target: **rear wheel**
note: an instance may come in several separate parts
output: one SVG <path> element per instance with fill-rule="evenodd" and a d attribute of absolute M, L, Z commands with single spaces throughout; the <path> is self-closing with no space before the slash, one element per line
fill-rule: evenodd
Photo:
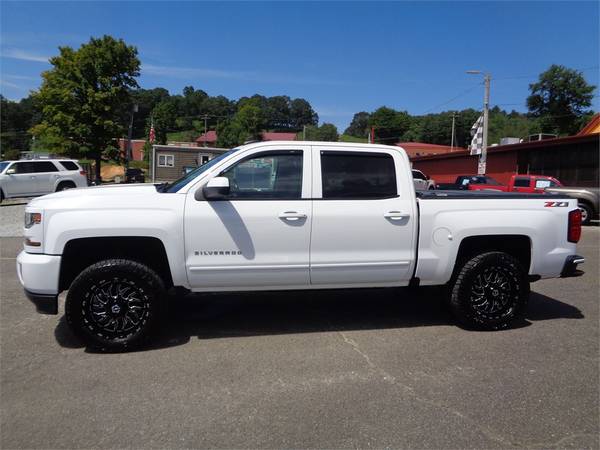
<path fill-rule="evenodd" d="M 73 332 L 88 345 L 99 350 L 118 351 L 126 351 L 140 346 L 149 339 L 159 322 L 163 308 L 164 290 L 163 281 L 153 270 L 142 264 L 124 259 L 113 259 L 99 262 L 85 269 L 73 282 L 69 290 L 66 302 L 66 319 Z"/>
<path fill-rule="evenodd" d="M 529 294 L 529 283 L 525 272 L 518 260 L 508 254 L 501 252 L 489 252 L 474 257 L 465 263 L 460 270 L 451 288 L 450 305 L 453 313 L 458 320 L 467 327 L 479 329 L 494 330 L 506 328 L 509 323 L 523 314 Z"/>
<path fill-rule="evenodd" d="M 63 191 L 69 189 L 77 188 L 76 187 L 76 185 L 72 182 L 60 182 L 56 189 L 56 192 Z"/>
<path fill-rule="evenodd" d="M 592 211 L 589 205 L 588 204 L 579 202 L 581 203 L 578 203 L 578 207 L 581 212 L 581 221 L 582 225 L 587 225 L 590 223 L 592 215 Z"/>

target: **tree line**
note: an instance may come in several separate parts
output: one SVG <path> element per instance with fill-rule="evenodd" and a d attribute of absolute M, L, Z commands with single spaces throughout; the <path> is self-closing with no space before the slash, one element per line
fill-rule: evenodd
<path fill-rule="evenodd" d="M 141 65 L 136 48 L 110 36 L 91 39 L 78 48 L 60 47 L 58 55 L 50 59 L 51 69 L 42 73 L 42 87 L 17 103 L 1 97 L 0 149 L 5 158 L 20 151 L 35 150 L 95 159 L 98 179 L 101 159 L 120 159 L 116 138 L 126 136 L 130 124 L 133 138 L 147 138 L 153 124 L 157 143 L 166 143 L 169 135 L 191 141 L 208 130 L 216 130 L 220 147 L 229 148 L 257 138 L 263 130 L 301 132 L 307 140 L 337 141 L 340 137 L 336 126 L 326 123 L 318 125 L 319 117 L 307 100 L 283 95 L 268 97 L 257 95 L 233 100 L 221 95 L 213 96 L 192 86 L 185 87 L 181 94 L 172 94 L 164 88 L 142 89 L 137 82 Z M 490 110 L 489 142 L 493 143 L 505 136 L 525 137 L 529 134 L 542 132 L 562 135 L 575 133 L 591 115 L 590 108 L 595 87 L 586 82 L 581 72 L 554 64 L 530 85 L 531 94 L 527 99 L 528 113 L 507 112 L 496 106 Z M 470 143 L 470 128 L 481 113 L 476 110 L 449 111 L 418 116 L 383 106 L 372 112 L 357 112 L 344 134 L 364 141 L 372 128 L 376 142 L 390 144 L 401 141 L 419 141 L 450 146 L 453 115 L 455 120 L 455 146 L 465 147 Z"/>

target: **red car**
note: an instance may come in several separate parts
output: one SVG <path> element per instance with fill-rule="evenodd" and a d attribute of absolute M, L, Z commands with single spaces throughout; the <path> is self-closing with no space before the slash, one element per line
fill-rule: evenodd
<path fill-rule="evenodd" d="M 525 174 L 523 175 L 513 175 L 510 180 L 508 186 L 504 185 L 477 184 L 471 183 L 467 186 L 469 190 L 493 190 L 505 192 L 540 193 L 544 193 L 546 188 L 553 187 L 561 187 L 562 185 L 558 180 L 550 176 L 538 175 L 531 175 Z"/>

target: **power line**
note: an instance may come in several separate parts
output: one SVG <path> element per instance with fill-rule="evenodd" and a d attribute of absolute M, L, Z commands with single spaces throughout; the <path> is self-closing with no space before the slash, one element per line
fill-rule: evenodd
<path fill-rule="evenodd" d="M 482 84 L 483 83 L 477 83 L 468 89 L 464 91 L 447 101 L 443 103 L 433 107 L 423 112 L 422 114 L 426 114 L 434 110 L 446 105 L 463 96 L 474 90 L 476 88 Z"/>

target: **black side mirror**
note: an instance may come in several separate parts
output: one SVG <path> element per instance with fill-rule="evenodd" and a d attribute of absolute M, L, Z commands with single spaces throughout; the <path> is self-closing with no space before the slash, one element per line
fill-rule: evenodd
<path fill-rule="evenodd" d="M 225 177 L 214 177 L 203 187 L 202 191 L 203 195 L 206 200 L 221 200 L 227 197 L 230 192 L 229 179 Z"/>

